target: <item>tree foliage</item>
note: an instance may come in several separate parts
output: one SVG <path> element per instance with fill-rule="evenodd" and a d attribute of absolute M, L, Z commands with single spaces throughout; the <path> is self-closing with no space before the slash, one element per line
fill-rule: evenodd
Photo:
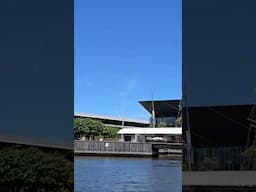
<path fill-rule="evenodd" d="M 243 165 L 243 169 L 250 170 L 256 170 L 256 146 L 253 145 L 251 146 L 244 151 L 243 156 L 243 161 L 244 159 Z"/>
<path fill-rule="evenodd" d="M 20 149 L 12 147 L 0 151 L 0 191 L 7 189 L 10 191 L 37 191 L 39 190 L 52 192 L 59 191 L 67 192 L 73 190 L 73 163 L 65 158 L 62 154 L 55 152 L 53 153 L 49 152 L 45 152 L 37 148 L 30 148 Z"/>
<path fill-rule="evenodd" d="M 75 139 L 79 139 L 81 137 L 85 135 L 88 135 L 89 134 L 89 130 L 87 126 L 86 125 L 86 120 L 82 118 L 75 118 L 74 121 L 74 133 Z"/>
<path fill-rule="evenodd" d="M 87 137 L 88 138 L 92 136 L 94 138 L 96 136 L 100 136 L 104 127 L 103 123 L 100 121 L 88 118 L 75 118 L 74 123 L 74 130 L 75 138 L 78 139 L 83 136 Z"/>
<path fill-rule="evenodd" d="M 166 127 L 168 125 L 164 122 L 160 122 L 158 125 L 158 127 Z"/>
<path fill-rule="evenodd" d="M 256 158 L 256 146 L 253 145 L 251 146 L 247 149 L 245 150 L 244 154 L 244 158 L 248 159 L 252 159 Z"/>
<path fill-rule="evenodd" d="M 103 137 L 106 138 L 115 138 L 117 135 L 119 129 L 117 128 L 105 126 L 103 129 L 102 134 Z"/>
<path fill-rule="evenodd" d="M 105 138 L 115 138 L 117 134 L 118 130 L 117 128 L 105 126 L 101 121 L 96 120 L 88 118 L 75 118 L 74 123 L 74 130 L 75 138 L 78 139 L 84 136 L 88 138 L 92 137 L 93 138 L 96 136 L 102 136 Z"/>
<path fill-rule="evenodd" d="M 178 117 L 175 121 L 175 126 L 178 127 L 182 127 L 182 117 Z"/>

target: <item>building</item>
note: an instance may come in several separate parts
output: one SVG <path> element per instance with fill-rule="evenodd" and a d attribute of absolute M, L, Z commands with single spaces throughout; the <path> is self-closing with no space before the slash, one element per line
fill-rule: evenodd
<path fill-rule="evenodd" d="M 157 100 L 155 101 L 142 101 L 138 102 L 152 115 L 153 107 L 154 106 L 155 119 L 155 123 L 156 127 L 160 126 L 169 127 L 174 127 L 175 125 L 175 120 L 177 119 L 179 108 L 180 100 Z M 150 122 L 152 123 L 153 120 L 151 115 Z"/>
<path fill-rule="evenodd" d="M 192 157 L 191 161 L 193 169 L 198 169 L 204 159 L 211 158 L 217 158 L 220 162 L 220 169 L 240 169 L 242 158 L 242 152 L 249 146 L 252 145 L 254 135 L 253 131 L 248 139 L 250 123 L 248 118 L 252 108 L 252 105 L 238 105 L 236 106 L 215 106 L 184 108 L 183 117 L 183 137 L 185 141 L 185 146 L 190 145 Z M 188 110 L 188 115 L 186 114 L 186 110 Z M 185 153 L 187 153 L 187 149 L 185 148 Z M 248 146 L 247 146 L 247 140 L 248 140 Z M 189 122 L 189 128 L 188 125 L 188 120 Z"/>
<path fill-rule="evenodd" d="M 242 162 L 242 152 L 246 150 L 248 146 L 253 145 L 253 141 L 255 136 L 255 115 L 250 115 L 253 107 L 256 103 L 255 89 L 256 85 L 256 57 L 253 51 L 256 40 L 255 36 L 256 28 L 254 24 L 256 16 L 253 6 L 255 6 L 255 1 L 248 1 L 246 4 L 241 1 L 184 1 L 183 4 L 184 9 L 182 19 L 183 26 L 182 67 L 183 121 L 183 131 L 186 147 L 185 152 L 189 153 L 186 163 L 192 164 L 192 168 L 197 169 L 203 159 L 216 157 L 221 164 L 220 169 L 240 169 L 240 162 Z"/>
<path fill-rule="evenodd" d="M 101 121 L 103 123 L 107 126 L 115 127 L 119 128 L 128 127 L 149 127 L 150 125 L 150 123 L 148 121 L 135 119 L 127 118 L 122 118 L 109 116 L 103 115 L 99 115 L 84 113 L 75 113 L 75 118 L 79 118 L 77 117 L 84 118 L 89 118 Z"/>
<path fill-rule="evenodd" d="M 169 128 L 171 127 L 159 128 L 140 128 L 136 127 L 132 128 L 124 128 L 118 131 L 118 140 L 121 142 L 156 142 L 175 143 L 180 143 L 181 141 L 182 128 L 180 127 L 175 127 Z"/>
<path fill-rule="evenodd" d="M 129 118 L 123 118 L 104 115 L 100 115 L 84 113 L 75 113 L 74 116 L 76 118 L 80 117 L 81 118 L 89 118 L 101 121 L 103 123 L 108 126 L 121 128 L 128 127 L 149 127 L 153 124 L 152 113 L 152 101 L 139 101 L 139 102 L 151 115 L 149 121 Z M 175 127 L 175 122 L 178 116 L 180 100 L 158 100 L 153 102 L 154 103 L 155 119 L 155 123 L 156 127 Z"/>

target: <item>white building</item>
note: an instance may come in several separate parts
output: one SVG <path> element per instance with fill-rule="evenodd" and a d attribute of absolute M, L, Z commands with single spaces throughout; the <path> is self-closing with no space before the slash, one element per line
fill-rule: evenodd
<path fill-rule="evenodd" d="M 118 140 L 121 142 L 178 142 L 176 143 L 181 142 L 182 128 L 180 127 L 174 127 L 156 128 L 142 128 L 134 127 L 130 128 L 124 128 L 118 131 Z"/>

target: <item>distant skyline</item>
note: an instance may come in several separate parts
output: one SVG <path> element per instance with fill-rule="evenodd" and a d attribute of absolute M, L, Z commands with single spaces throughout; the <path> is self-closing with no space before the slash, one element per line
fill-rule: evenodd
<path fill-rule="evenodd" d="M 90 1 L 86 0 L 75 0 L 75 82 L 74 89 L 75 94 L 74 111 L 77 112 L 141 119 L 148 119 L 151 115 L 137 102 L 143 100 L 151 100 L 153 91 L 154 100 L 181 99 L 181 51 L 181 0 L 163 0 L 159 1 L 145 0 L 132 0 L 128 1 L 112 0 L 105 1 L 101 0 Z"/>

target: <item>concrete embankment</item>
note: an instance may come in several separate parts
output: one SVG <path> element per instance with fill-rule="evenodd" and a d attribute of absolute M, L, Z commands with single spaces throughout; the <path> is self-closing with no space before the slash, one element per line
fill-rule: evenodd
<path fill-rule="evenodd" d="M 181 146 L 173 143 L 173 149 L 159 149 L 159 144 L 153 143 L 143 143 L 121 142 L 115 142 L 93 141 L 84 141 L 76 140 L 74 144 L 74 149 L 75 155 L 80 156 L 84 155 L 85 156 L 95 155 L 96 156 L 118 156 L 145 157 L 149 157 L 156 156 L 160 154 L 164 154 L 173 155 L 173 157 L 177 158 L 181 158 L 182 150 L 178 148 Z M 172 148 L 170 144 L 171 143 L 167 144 L 170 148 Z M 161 146 L 163 145 L 162 143 Z"/>
<path fill-rule="evenodd" d="M 188 172 L 190 171 L 184 171 L 182 177 L 182 183 L 183 187 L 182 187 L 184 192 L 230 192 L 232 191 L 239 192 L 256 191 L 256 171 L 194 171 Z"/>

